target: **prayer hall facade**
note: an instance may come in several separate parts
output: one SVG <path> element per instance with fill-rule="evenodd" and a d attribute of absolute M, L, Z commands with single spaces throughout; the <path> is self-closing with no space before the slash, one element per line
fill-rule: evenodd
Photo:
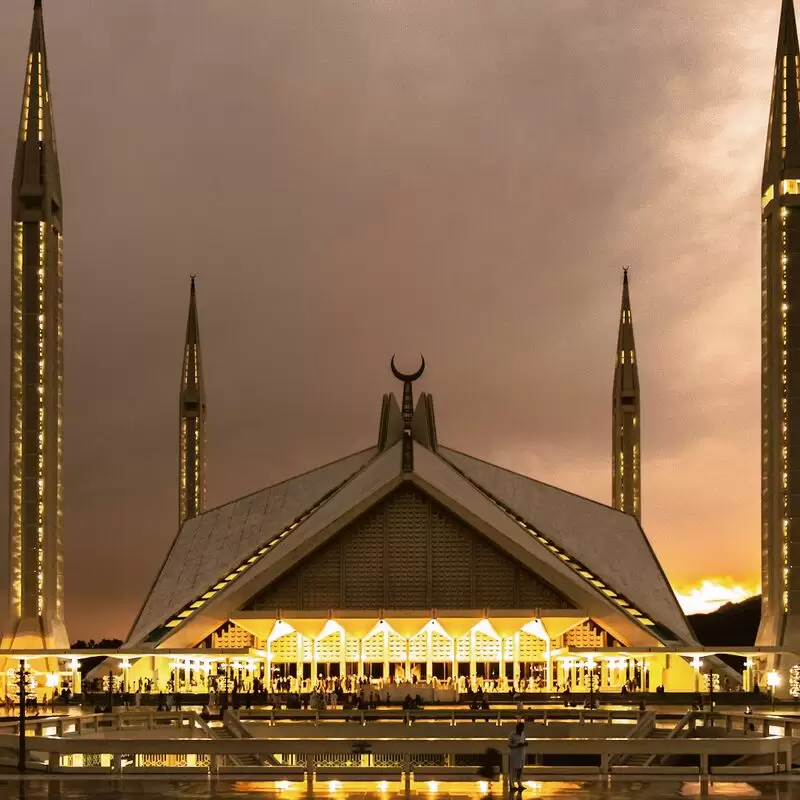
<path fill-rule="evenodd" d="M 340 680 L 348 688 L 368 682 L 385 690 L 411 683 L 443 692 L 478 688 L 552 691 L 565 688 L 619 691 L 623 685 L 649 690 L 694 690 L 699 676 L 685 650 L 699 647 L 636 517 L 517 474 L 439 444 L 432 395 L 422 392 L 414 408 L 411 377 L 394 371 L 404 384 L 401 404 L 392 393 L 383 397 L 376 445 L 184 521 L 135 622 L 121 655 L 127 685 L 185 692 L 256 688 L 310 691 L 322 680 Z"/>

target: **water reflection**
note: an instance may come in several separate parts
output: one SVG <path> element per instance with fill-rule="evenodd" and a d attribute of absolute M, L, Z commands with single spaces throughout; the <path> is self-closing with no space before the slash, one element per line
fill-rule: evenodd
<path fill-rule="evenodd" d="M 0 777 L 0 800 L 147 800 L 158 797 L 173 800 L 249 800 L 300 800 L 308 797 L 305 783 L 201 779 L 181 781 L 166 781 L 160 778 L 125 777 L 120 779 L 77 777 L 50 779 L 29 776 L 23 779 L 8 774 Z M 746 781 L 679 781 L 672 779 L 628 780 L 616 779 L 608 784 L 603 781 L 527 781 L 523 800 L 543 800 L 547 798 L 580 798 L 584 800 L 663 800 L 686 798 L 761 798 L 765 800 L 793 800 L 792 776 L 781 779 Z M 333 781 L 316 785 L 313 797 L 331 800 L 399 800 L 406 797 L 401 782 L 354 783 Z M 434 787 L 423 784 L 414 786 L 410 796 L 414 800 L 476 800 L 484 795 L 486 787 L 476 783 L 439 783 Z M 494 798 L 504 800 L 497 790 Z"/>

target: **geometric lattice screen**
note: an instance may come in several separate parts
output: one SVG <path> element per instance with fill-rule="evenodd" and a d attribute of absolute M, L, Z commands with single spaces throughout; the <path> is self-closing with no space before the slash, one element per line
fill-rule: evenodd
<path fill-rule="evenodd" d="M 260 592 L 246 605 L 246 609 L 268 611 L 283 610 L 376 609 L 480 609 L 563 609 L 576 607 L 565 596 L 501 551 L 485 538 L 416 488 L 406 484 L 300 563 L 297 567 Z"/>

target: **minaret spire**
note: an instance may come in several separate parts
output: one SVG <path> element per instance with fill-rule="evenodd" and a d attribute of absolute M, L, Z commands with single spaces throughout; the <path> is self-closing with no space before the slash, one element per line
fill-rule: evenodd
<path fill-rule="evenodd" d="M 797 61 L 800 54 L 793 0 L 782 0 L 778 40 L 777 45 L 765 156 L 762 192 L 786 178 L 800 178 L 800 114 L 799 91 L 800 66 Z"/>
<path fill-rule="evenodd" d="M 179 524 L 201 513 L 205 505 L 206 478 L 205 438 L 206 404 L 201 359 L 199 328 L 196 300 L 195 276 L 191 275 L 190 298 L 183 359 L 179 403 Z"/>
<path fill-rule="evenodd" d="M 760 646 L 780 647 L 800 653 L 800 459 L 800 247 L 800 100 L 798 88 L 800 50 L 793 1 L 783 0 L 781 11 L 764 166 L 761 209 L 762 384 L 761 517 L 762 589 L 761 620 L 756 642 Z M 780 667 L 782 687 L 790 685 L 787 667 L 794 663 L 783 657 L 772 657 L 760 665 L 761 674 Z"/>
<path fill-rule="evenodd" d="M 10 384 L 11 397 L 9 538 L 10 542 L 10 622 L 3 643 L 6 648 L 63 648 L 69 645 L 64 623 L 62 534 L 63 522 L 63 339 L 62 198 L 41 4 L 37 0 L 34 9 L 12 185 L 11 373 Z"/>
<path fill-rule="evenodd" d="M 633 515 L 641 522 L 640 396 L 627 268 L 623 272 L 623 290 L 614 375 L 612 416 L 612 507 Z"/>

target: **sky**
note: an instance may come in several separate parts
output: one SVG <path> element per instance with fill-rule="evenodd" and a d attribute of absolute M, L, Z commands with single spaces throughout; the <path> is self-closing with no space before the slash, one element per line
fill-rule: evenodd
<path fill-rule="evenodd" d="M 448 445 L 603 502 L 610 502 L 611 393 L 623 264 L 629 267 L 642 403 L 642 523 L 676 591 L 689 598 L 706 580 L 719 591 L 755 593 L 759 583 L 759 191 L 779 9 L 779 0 L 482 0 L 307 0 L 45 0 L 45 25 L 64 197 L 65 239 L 65 545 L 67 624 L 72 638 L 125 637 L 176 532 L 178 392 L 190 273 L 196 273 L 208 410 L 208 505 L 214 506 L 376 442 L 381 394 L 398 389 L 388 370 L 391 354 L 411 370 L 422 351 L 429 367 L 417 388 L 435 395 L 439 438 Z M 5 0 L 0 31 L 0 177 L 10 184 L 33 3 Z M 8 316 L 0 318 L 0 419 L 8 419 Z M 9 226 L 0 226 L 0 252 L 10 253 Z M 0 192 L 0 219 L 10 219 L 9 194 Z M 8 309 L 8 278 L 0 279 L 0 309 Z M 7 459 L 0 459 L 0 486 L 7 485 Z M 7 494 L 0 491 L 0 519 L 7 519 Z"/>

